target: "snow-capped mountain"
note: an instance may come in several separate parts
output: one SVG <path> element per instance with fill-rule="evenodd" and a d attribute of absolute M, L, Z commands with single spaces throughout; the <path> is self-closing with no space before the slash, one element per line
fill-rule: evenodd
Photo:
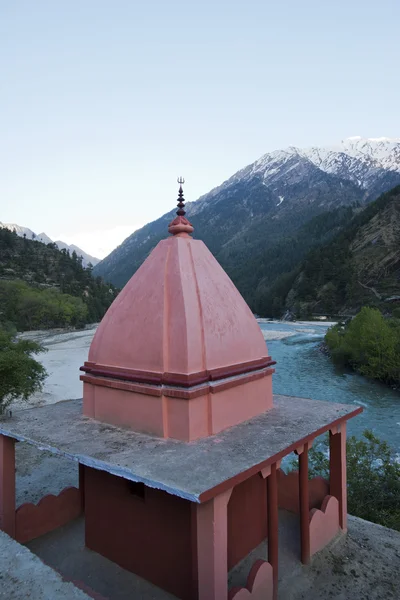
<path fill-rule="evenodd" d="M 69 250 L 71 254 L 74 250 L 78 256 L 82 257 L 82 264 L 85 268 L 90 262 L 93 266 L 99 263 L 100 259 L 93 257 L 75 245 L 69 245 L 62 241 L 58 240 L 54 242 L 47 234 L 43 232 L 39 234 L 37 234 L 30 229 L 14 223 L 4 223 L 0 222 L 0 228 L 6 228 L 17 233 L 18 236 L 22 237 L 26 236 L 28 239 L 32 239 L 46 244 L 51 243 L 55 243 L 60 250 L 63 249 Z"/>
<path fill-rule="evenodd" d="M 350 137 L 333 146 L 304 148 L 291 147 L 267 153 L 194 202 L 187 202 L 187 215 L 195 227 L 194 235 L 204 240 L 215 255 L 232 276 L 238 271 L 249 269 L 255 272 L 254 261 L 267 260 L 268 250 L 291 236 L 295 236 L 298 229 L 321 214 L 344 207 L 364 204 L 375 199 L 382 193 L 400 184 L 400 139 Z M 96 266 L 95 273 L 120 286 L 126 282 L 159 240 L 167 235 L 167 225 L 175 211 L 171 212 L 132 234 L 116 249 Z"/>
<path fill-rule="evenodd" d="M 311 162 L 323 171 L 353 182 L 362 189 L 368 190 L 376 184 L 376 179 L 389 171 L 396 174 L 400 174 L 400 138 L 363 138 L 359 136 L 355 136 L 344 139 L 337 145 L 322 147 L 313 147 L 302 149 L 293 146 L 266 154 L 247 167 L 241 170 L 219 187 L 214 189 L 210 194 L 217 191 L 230 182 L 247 181 L 256 175 L 261 176 L 265 185 L 274 184 L 288 177 L 302 177 L 297 171 L 300 161 L 292 162 L 297 158 L 303 158 Z"/>
<path fill-rule="evenodd" d="M 77 246 L 73 244 L 67 244 L 61 240 L 57 240 L 53 243 L 55 243 L 59 249 L 65 249 L 71 252 L 75 251 L 78 256 L 82 256 L 82 263 L 85 268 L 90 262 L 94 266 L 100 262 L 100 259 L 97 258 L 90 255 Z"/>
<path fill-rule="evenodd" d="M 247 183 L 256 178 L 261 179 L 263 184 L 270 189 L 277 190 L 280 185 L 302 180 L 307 173 L 307 166 L 305 161 L 309 161 L 323 172 L 335 175 L 345 180 L 353 183 L 361 190 L 365 191 L 365 199 L 372 199 L 387 189 L 396 185 L 400 171 L 400 138 L 364 138 L 360 136 L 353 136 L 342 140 L 339 144 L 322 147 L 311 147 L 302 149 L 294 146 L 288 148 L 267 153 L 251 164 L 236 173 L 221 185 L 214 189 L 191 204 L 191 215 L 195 214 L 204 209 L 205 205 L 224 190 L 234 185 Z M 278 196 L 277 203 L 282 204 L 284 196 Z"/>
<path fill-rule="evenodd" d="M 344 139 L 337 145 L 322 147 L 313 147 L 302 149 L 295 147 L 291 147 L 265 154 L 253 164 L 236 174 L 236 176 L 244 175 L 248 177 L 252 174 L 262 172 L 264 180 L 268 180 L 272 177 L 285 175 L 281 167 L 292 157 L 297 155 L 309 159 L 312 163 L 325 172 L 338 175 L 355 182 L 366 190 L 373 182 L 374 177 L 379 170 L 389 170 L 400 173 L 400 138 L 363 138 L 359 136 L 355 136 Z"/>
<path fill-rule="evenodd" d="M 373 186 L 380 172 L 389 170 L 400 173 L 400 138 L 363 138 L 357 135 L 344 140 L 339 145 L 323 148 L 311 148 L 297 151 L 310 159 L 314 164 L 326 172 L 333 173 L 355 182 L 366 190 Z"/>
<path fill-rule="evenodd" d="M 24 227 L 14 223 L 2 223 L 0 220 L 0 227 L 2 228 L 6 228 L 17 233 L 18 236 L 22 237 L 25 235 L 27 238 L 32 239 L 36 238 L 36 234 L 30 229 L 26 227 Z"/>
<path fill-rule="evenodd" d="M 43 233 L 38 234 L 35 239 L 38 241 L 39 241 L 46 244 L 51 243 L 53 243 L 53 241 L 46 233 L 42 232 Z M 55 242 L 57 245 L 59 247 L 57 242 Z"/>

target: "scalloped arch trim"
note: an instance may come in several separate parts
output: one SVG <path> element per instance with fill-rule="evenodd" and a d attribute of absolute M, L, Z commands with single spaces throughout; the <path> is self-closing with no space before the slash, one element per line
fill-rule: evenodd
<path fill-rule="evenodd" d="M 234 587 L 229 592 L 228 600 L 273 600 L 273 570 L 272 565 L 268 562 L 260 559 L 255 562 L 250 571 L 245 588 Z"/>

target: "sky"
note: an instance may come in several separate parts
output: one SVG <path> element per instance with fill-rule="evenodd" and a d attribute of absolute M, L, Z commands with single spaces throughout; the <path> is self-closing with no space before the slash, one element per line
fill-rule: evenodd
<path fill-rule="evenodd" d="M 16 223 L 76 245 L 102 259 L 136 229 L 175 207 L 178 175 L 186 177 L 185 198 L 195 200 L 268 151 L 293 146 L 329 145 L 351 135 L 400 137 L 400 52 L 398 42 L 399 0 L 285 0 L 204 0 L 195 2 L 174 0 L 12 0 L 0 0 L 0 221 Z"/>

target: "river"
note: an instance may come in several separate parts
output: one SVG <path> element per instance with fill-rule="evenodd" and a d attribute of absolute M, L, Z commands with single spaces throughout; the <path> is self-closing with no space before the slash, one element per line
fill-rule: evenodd
<path fill-rule="evenodd" d="M 400 392 L 373 381 L 368 380 L 352 372 L 335 367 L 329 358 L 319 350 L 319 345 L 325 334 L 329 324 L 318 322 L 284 322 L 259 319 L 259 323 L 268 346 L 269 353 L 277 363 L 273 382 L 273 388 L 275 393 L 364 406 L 364 412 L 349 422 L 349 433 L 360 436 L 365 428 L 371 429 L 378 437 L 388 442 L 400 454 Z M 79 379 L 79 368 L 87 358 L 88 350 L 95 331 L 95 326 L 82 331 L 70 332 L 32 332 L 23 335 L 40 341 L 49 350 L 38 357 L 49 372 L 43 392 L 32 397 L 28 403 L 28 407 L 82 396 L 82 385 Z"/>

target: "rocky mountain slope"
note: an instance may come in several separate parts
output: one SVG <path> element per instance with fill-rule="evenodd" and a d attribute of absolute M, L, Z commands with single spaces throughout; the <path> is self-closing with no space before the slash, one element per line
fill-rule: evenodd
<path fill-rule="evenodd" d="M 301 149 L 292 147 L 265 155 L 195 202 L 187 204 L 187 215 L 195 227 L 194 236 L 204 241 L 230 275 L 254 310 L 263 305 L 263 297 L 279 275 L 290 272 L 313 245 L 323 242 L 336 233 L 341 220 L 350 218 L 345 208 L 356 209 L 375 199 L 380 194 L 400 183 L 400 140 L 350 138 L 333 147 Z M 115 250 L 95 267 L 94 272 L 122 287 L 161 238 L 167 236 L 167 225 L 175 212 L 171 212 L 147 225 L 130 236 Z M 327 219 L 320 216 L 329 213 Z"/>
<path fill-rule="evenodd" d="M 358 214 L 328 243 L 310 252 L 298 268 L 295 278 L 284 300 L 285 307 L 291 311 L 298 314 L 327 313 L 351 314 L 364 305 L 375 306 L 386 312 L 391 312 L 393 308 L 400 307 L 400 185 L 373 202 Z"/>
<path fill-rule="evenodd" d="M 90 255 L 75 245 L 70 245 L 60 240 L 53 241 L 47 234 L 43 232 L 39 234 L 37 234 L 30 229 L 14 223 L 4 223 L 0 222 L 0 228 L 6 228 L 17 233 L 18 236 L 22 237 L 26 236 L 27 239 L 39 241 L 45 244 L 54 243 L 60 250 L 65 249 L 72 253 L 74 250 L 78 256 L 82 258 L 82 263 L 83 267 L 87 267 L 90 262 L 94 266 L 101 260 Z"/>

